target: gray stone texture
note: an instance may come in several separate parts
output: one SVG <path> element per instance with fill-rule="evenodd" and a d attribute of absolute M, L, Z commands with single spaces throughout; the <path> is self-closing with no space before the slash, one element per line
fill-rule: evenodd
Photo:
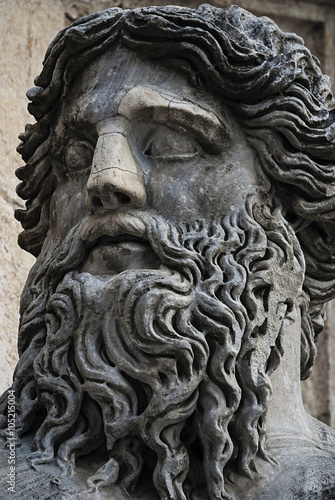
<path fill-rule="evenodd" d="M 185 500 L 300 499 L 331 500 L 335 494 L 335 431 L 306 414 L 301 401 L 300 376 L 307 379 L 315 358 L 315 342 L 323 323 L 321 303 L 334 297 L 333 220 L 334 192 L 332 166 L 334 159 L 332 119 L 333 100 L 328 92 L 328 82 L 295 35 L 284 37 L 269 20 L 259 21 L 234 7 L 221 14 L 206 5 L 196 13 L 172 8 L 126 13 L 116 9 L 83 21 L 60 36 L 49 49 L 44 69 L 29 92 L 29 110 L 37 119 L 36 125 L 26 128 L 19 150 L 27 165 L 18 172 L 20 197 L 29 200 L 26 211 L 4 191 L 4 198 L 18 208 L 16 214 L 26 231 L 20 235 L 20 245 L 38 257 L 22 294 L 19 350 L 21 354 L 13 385 L 16 401 L 16 434 L 26 433 L 17 455 L 15 498 Z M 313 382 L 307 382 L 306 404 L 320 420 L 333 424 L 333 332 L 328 319 Z M 310 8 L 308 24 L 295 20 L 327 68 L 331 51 L 327 45 L 331 12 L 328 2 Z M 65 7 L 65 21 L 76 18 L 92 6 L 86 2 Z M 291 30 L 294 4 L 289 4 L 282 25 Z M 1 454 L 3 490 L 7 464 L 8 445 Z M 0 417 L 4 436 L 14 439 L 6 417 Z M 182 64 L 174 59 L 183 39 L 191 42 L 183 46 Z M 15 411 L 7 407 L 11 391 L 0 402 L 5 414 Z M 279 3 L 271 3 L 272 14 L 280 22 Z M 203 24 L 217 16 L 215 28 Z M 328 307 L 329 317 L 334 318 L 332 302 Z M 322 398 L 312 393 L 322 387 Z M 234 43 L 226 43 L 226 30 Z M 215 45 L 213 33 L 222 41 Z"/>
<path fill-rule="evenodd" d="M 33 262 L 33 257 L 20 249 L 17 245 L 17 236 L 20 231 L 20 227 L 13 217 L 13 210 L 23 206 L 15 194 L 16 177 L 12 174 L 22 163 L 15 150 L 18 143 L 17 135 L 30 120 L 26 107 L 27 100 L 25 96 L 26 89 L 32 86 L 33 78 L 39 73 L 46 48 L 56 33 L 70 22 L 90 13 L 112 6 L 127 8 L 150 5 L 150 2 L 130 0 L 112 2 L 101 0 L 92 0 L 73 2 L 66 0 L 61 1 L 49 0 L 0 0 L 1 49 L 0 58 L 1 99 L 0 104 L 1 133 L 0 152 L 1 186 L 0 190 L 1 218 L 0 233 L 1 256 L 0 273 L 0 356 L 1 392 L 11 383 L 12 375 L 17 359 L 18 300 L 27 274 Z M 267 15 L 275 20 L 283 30 L 295 32 L 302 36 L 310 49 L 321 61 L 324 72 L 335 82 L 335 8 L 333 0 L 287 1 L 283 4 L 282 0 L 240 0 L 239 5 L 258 15 Z M 306 408 L 311 414 L 331 426 L 335 426 L 335 387 L 334 362 L 335 356 L 334 337 L 335 333 L 334 306 L 328 304 L 326 329 L 318 346 L 319 355 L 311 377 L 302 383 L 303 395 Z M 237 2 L 223 0 L 212 5 L 223 7 Z M 196 6 L 201 2 L 187 1 L 184 5 L 192 7 Z M 167 1 L 154 4 L 182 4 L 183 2 Z"/>

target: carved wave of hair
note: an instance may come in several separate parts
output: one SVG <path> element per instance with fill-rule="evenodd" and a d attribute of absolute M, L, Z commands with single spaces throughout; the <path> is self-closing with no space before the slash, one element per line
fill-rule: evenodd
<path fill-rule="evenodd" d="M 201 382 L 198 386 L 196 407 L 193 411 L 194 415 L 190 419 L 188 431 L 191 443 L 196 435 L 203 450 L 203 463 L 201 468 L 209 497 L 214 499 L 227 498 L 224 488 L 224 469 L 233 452 L 233 443 L 227 428 L 240 402 L 241 392 L 236 379 L 233 368 L 240 345 L 245 325 L 245 312 L 238 299 L 245 285 L 246 275 L 243 269 L 238 265 L 230 267 L 227 262 L 226 270 L 222 268 L 222 259 L 228 259 L 243 242 L 244 236 L 233 216 L 231 221 L 227 217 L 222 225 L 213 223 L 211 227 L 205 224 L 195 223 L 190 227 L 186 227 L 181 231 L 173 231 L 168 237 L 158 241 L 158 245 L 164 244 L 164 251 L 168 256 L 169 264 L 183 273 L 188 252 L 198 270 L 197 274 L 190 267 L 195 283 L 195 292 L 188 308 L 178 312 L 174 323 L 175 331 L 190 335 L 195 339 L 195 346 L 201 337 L 205 340 L 207 373 L 202 373 Z M 193 369 L 199 371 L 204 368 L 204 360 L 200 359 L 199 354 L 194 350 Z M 221 286 L 226 287 L 227 302 L 221 301 L 216 292 Z M 234 281 L 235 287 L 222 285 L 225 272 L 227 282 Z M 194 456 L 190 461 L 191 470 L 198 461 Z M 192 454 L 192 446 L 186 446 L 188 456 Z M 189 471 L 188 476 L 196 475 L 196 470 Z M 160 248 L 156 247 L 156 251 L 160 256 Z M 183 251 L 179 252 L 182 244 Z M 170 242 L 166 248 L 166 241 Z"/>
<path fill-rule="evenodd" d="M 69 233 L 66 239 L 60 247 L 56 242 L 54 248 L 48 248 L 39 257 L 30 272 L 21 296 L 20 311 L 19 337 L 18 341 L 19 361 L 14 372 L 12 387 L 15 391 L 17 399 L 20 403 L 17 409 L 17 416 L 16 425 L 18 436 L 30 429 L 38 412 L 44 411 L 36 387 L 34 361 L 39 358 L 41 351 L 46 342 L 46 338 L 51 335 L 46 326 L 45 317 L 50 297 L 55 291 L 65 272 L 76 269 L 82 260 L 85 251 L 83 243 L 79 238 L 73 236 L 79 230 L 76 226 Z M 7 391 L 0 397 L 0 429 L 6 429 L 6 411 Z"/>
<path fill-rule="evenodd" d="M 249 204 L 246 217 L 242 223 L 248 239 L 244 247 L 236 255 L 236 259 L 247 271 L 250 277 L 241 297 L 241 301 L 249 314 L 236 365 L 236 376 L 242 391 L 241 403 L 231 425 L 231 434 L 238 436 L 239 444 L 238 467 L 251 478 L 256 471 L 255 460 L 256 455 L 268 458 L 265 447 L 264 416 L 271 397 L 271 385 L 269 377 L 279 365 L 283 353 L 282 340 L 285 329 L 293 320 L 289 314 L 298 297 L 304 304 L 302 292 L 304 261 L 300 247 L 293 231 L 283 218 L 280 207 L 271 210 L 266 204 L 259 207 Z M 294 282 L 294 295 L 288 295 L 285 281 L 291 271 Z M 260 359 L 257 346 L 260 342 L 266 358 L 266 363 Z M 248 447 L 244 448 L 243 443 L 246 439 Z M 257 231 L 257 226 L 262 228 L 263 232 Z M 265 337 L 267 340 L 266 345 L 262 344 Z"/>

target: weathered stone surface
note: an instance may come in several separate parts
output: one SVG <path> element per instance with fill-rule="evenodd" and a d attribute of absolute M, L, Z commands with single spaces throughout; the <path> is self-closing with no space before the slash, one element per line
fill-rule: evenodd
<path fill-rule="evenodd" d="M 1 32 L 5 35 L 0 40 L 1 47 L 0 60 L 1 100 L 0 104 L 1 112 L 0 145 L 1 165 L 5 170 L 2 176 L 1 187 L 4 205 L 3 217 L 7 217 L 17 207 L 19 202 L 14 193 L 15 178 L 11 173 L 22 164 L 15 152 L 17 144 L 17 135 L 27 120 L 25 92 L 32 84 L 33 77 L 39 73 L 45 49 L 52 37 L 66 24 L 82 16 L 111 6 L 110 1 L 98 0 L 83 0 L 75 2 L 68 0 L 57 1 L 51 0 L 0 0 L 0 19 Z M 310 50 L 321 59 L 324 72 L 330 75 L 334 83 L 335 39 L 335 8 L 333 0 L 286 0 L 284 11 L 282 0 L 239 0 L 239 5 L 258 15 L 267 15 L 275 19 L 283 30 L 295 32 L 302 36 Z M 27 273 L 33 261 L 29 255 L 19 249 L 16 244 L 16 235 L 20 230 L 18 224 L 12 221 L 9 225 L 14 224 L 15 230 L 4 241 L 9 250 L 4 251 L 1 282 L 2 306 L 6 313 L 6 323 L 0 323 L 0 333 L 2 341 L 0 371 L 1 369 L 0 392 L 6 389 L 16 362 L 16 335 L 18 318 L 17 314 L 19 295 Z M 334 342 L 334 319 L 328 314 L 327 324 L 329 329 L 330 341 L 321 341 L 318 346 L 319 355 L 311 378 L 303 382 L 303 394 L 306 407 L 310 413 L 329 424 L 334 421 L 335 390 L 328 392 L 334 379 L 334 357 L 328 347 Z M 121 0 L 112 5 L 133 8 L 140 5 L 138 0 Z M 220 0 L 221 8 L 236 1 Z M 187 2 L 187 6 L 197 6 L 200 2 Z M 141 5 L 147 5 L 151 2 L 142 1 Z M 166 1 L 170 4 L 183 2 Z"/>
<path fill-rule="evenodd" d="M 29 109 L 38 121 L 24 132 L 19 150 L 26 164 L 17 174 L 21 182 L 17 193 L 29 203 L 15 213 L 25 230 L 20 236 L 20 245 L 37 257 L 22 294 L 19 340 L 20 357 L 12 389 L 2 397 L 1 435 L 14 447 L 15 434 L 24 436 L 15 471 L 19 498 L 32 498 L 37 487 L 39 499 L 61 498 L 168 499 L 173 500 L 307 498 L 331 500 L 335 493 L 335 432 L 305 413 L 301 398 L 300 377 L 307 378 L 315 358 L 315 341 L 323 326 L 323 304 L 334 297 L 335 264 L 334 257 L 334 99 L 317 63 L 295 35 L 284 35 L 271 20 L 259 19 L 235 6 L 224 11 L 205 6 L 195 11 L 178 8 L 151 8 L 129 12 L 113 9 L 84 19 L 60 34 L 49 48 L 44 68 L 29 93 Z M 10 454 L 16 453 L 9 447 L 2 449 L 3 479 Z M 16 411 L 16 434 L 10 433 L 13 407 Z"/>

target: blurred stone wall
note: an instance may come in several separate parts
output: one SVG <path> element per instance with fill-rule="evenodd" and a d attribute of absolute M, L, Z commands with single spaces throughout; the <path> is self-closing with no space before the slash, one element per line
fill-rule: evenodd
<path fill-rule="evenodd" d="M 134 8 L 149 5 L 168 5 L 175 4 L 194 7 L 204 2 L 196 0 L 77 0 L 0 0 L 0 188 L 0 389 L 0 393 L 11 383 L 12 373 L 17 359 L 16 348 L 19 295 L 34 258 L 19 249 L 16 242 L 20 227 L 13 217 L 13 210 L 23 206 L 15 193 L 16 180 L 14 170 L 21 165 L 20 156 L 14 151 L 18 143 L 17 135 L 24 130 L 25 123 L 33 121 L 26 111 L 27 101 L 24 92 L 33 85 L 33 79 L 40 71 L 44 54 L 49 43 L 59 30 L 83 15 L 110 7 Z M 283 30 L 296 32 L 305 39 L 306 44 L 320 60 L 325 73 L 329 75 L 335 85 L 335 0 L 215 0 L 207 2 L 219 7 L 237 4 L 257 15 L 266 15 L 274 19 Z M 328 318 L 325 330 L 320 340 L 318 360 L 311 378 L 303 384 L 303 394 L 306 408 L 314 416 L 335 427 L 335 303 L 328 304 Z"/>

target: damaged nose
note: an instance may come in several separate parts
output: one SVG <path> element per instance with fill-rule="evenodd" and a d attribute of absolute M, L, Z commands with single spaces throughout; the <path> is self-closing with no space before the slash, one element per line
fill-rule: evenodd
<path fill-rule="evenodd" d="M 86 203 L 88 208 L 92 211 L 102 208 L 114 210 L 124 205 L 129 205 L 133 207 L 140 208 L 144 206 L 146 202 L 146 193 L 144 183 L 143 173 L 132 154 L 126 137 L 121 132 L 109 132 L 101 135 L 98 139 L 93 159 L 91 171 L 87 185 L 87 192 Z"/>

